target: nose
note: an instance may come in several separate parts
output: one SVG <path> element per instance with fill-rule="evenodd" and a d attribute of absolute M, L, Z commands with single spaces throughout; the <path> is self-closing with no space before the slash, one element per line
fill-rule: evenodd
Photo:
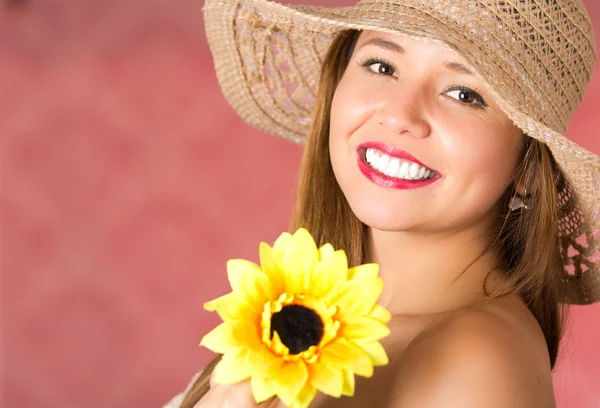
<path fill-rule="evenodd" d="M 383 100 L 381 108 L 377 113 L 377 122 L 392 134 L 405 135 L 417 138 L 421 138 L 428 137 L 431 132 L 430 124 L 425 116 L 425 102 L 422 97 L 425 92 L 409 86 L 404 85 L 401 89 L 396 88 L 390 89 L 388 97 Z"/>

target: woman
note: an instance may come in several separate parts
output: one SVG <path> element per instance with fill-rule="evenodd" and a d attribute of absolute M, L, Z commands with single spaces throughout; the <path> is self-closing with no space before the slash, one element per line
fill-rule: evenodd
<path fill-rule="evenodd" d="M 328 241 L 347 252 L 350 265 L 376 261 L 386 285 L 380 303 L 392 313 L 391 335 L 382 341 L 391 363 L 375 371 L 374 379 L 357 382 L 355 397 L 337 400 L 318 394 L 313 407 L 555 407 L 551 373 L 557 358 L 563 320 L 562 303 L 591 303 L 599 299 L 598 202 L 600 195 L 600 158 L 564 138 L 568 117 L 582 99 L 595 59 L 593 36 L 585 10 L 579 1 L 523 0 L 518 2 L 465 0 L 448 2 L 441 0 L 364 1 L 350 8 L 287 7 L 259 0 L 207 0 L 206 27 L 220 83 L 231 104 L 247 122 L 266 131 L 306 143 L 292 228 L 307 227 L 320 245 Z M 208 386 L 214 362 L 193 382 L 182 403 L 175 399 L 170 407 L 255 407 L 248 383 Z M 277 399 L 260 406 L 283 406 Z"/>

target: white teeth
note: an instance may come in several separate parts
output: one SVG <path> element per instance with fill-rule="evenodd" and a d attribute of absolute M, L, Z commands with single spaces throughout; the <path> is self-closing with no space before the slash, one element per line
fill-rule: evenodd
<path fill-rule="evenodd" d="M 409 162 L 405 161 L 404 161 L 401 166 L 398 174 L 397 174 L 399 178 L 404 178 L 408 175 L 410 166 Z"/>
<path fill-rule="evenodd" d="M 417 178 L 420 166 L 416 163 L 412 163 L 410 167 L 409 174 L 412 178 Z"/>
<path fill-rule="evenodd" d="M 399 159 L 395 158 L 394 158 L 389 161 L 389 163 L 386 168 L 385 173 L 387 175 L 392 177 L 396 176 L 397 173 L 400 167 L 400 163 Z"/>
<path fill-rule="evenodd" d="M 367 149 L 366 152 L 366 159 L 367 163 L 373 163 L 374 154 L 374 150 L 372 149 Z"/>
<path fill-rule="evenodd" d="M 384 154 L 382 154 L 379 159 L 378 164 L 378 170 L 384 173 L 390 160 L 390 157 Z"/>
<path fill-rule="evenodd" d="M 416 163 L 403 159 L 394 158 L 374 149 L 368 148 L 365 153 L 365 159 L 370 166 L 376 170 L 390 177 L 400 178 L 409 180 L 433 178 L 436 174 L 429 169 Z"/>

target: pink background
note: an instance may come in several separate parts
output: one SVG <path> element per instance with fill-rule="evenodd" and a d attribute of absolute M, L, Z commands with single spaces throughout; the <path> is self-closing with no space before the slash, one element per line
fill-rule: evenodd
<path fill-rule="evenodd" d="M 203 302 L 228 291 L 224 269 L 226 260 L 235 256 L 257 261 L 259 241 L 273 241 L 287 226 L 301 147 L 251 129 L 236 117 L 219 91 L 203 30 L 200 2 L 39 1 L 20 9 L 0 11 L 0 183 L 2 356 L 1 365 L 3 408 L 57 407 L 101 408 L 162 406 L 209 359 L 208 352 L 197 347 L 201 336 L 217 323 L 217 317 L 202 310 Z M 600 406 L 599 306 L 573 307 L 569 339 L 564 343 L 563 358 L 555 373 L 556 394 L 561 408 L 591 408 Z M 571 123 L 570 137 L 599 154 L 600 63 L 589 91 Z M 600 2 L 589 0 L 586 4 L 600 34 Z"/>

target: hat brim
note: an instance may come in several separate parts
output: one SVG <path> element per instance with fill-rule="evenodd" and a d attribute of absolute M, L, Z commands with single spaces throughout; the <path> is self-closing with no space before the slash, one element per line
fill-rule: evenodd
<path fill-rule="evenodd" d="M 303 143 L 309 131 L 321 64 L 330 43 L 340 31 L 350 29 L 398 33 L 420 40 L 431 41 L 456 52 L 464 58 L 485 84 L 487 92 L 512 121 L 527 135 L 548 145 L 564 177 L 559 193 L 560 202 L 559 229 L 568 289 L 568 303 L 587 304 L 600 300 L 600 222 L 599 218 L 600 176 L 600 158 L 565 137 L 566 123 L 557 118 L 543 120 L 534 108 L 538 100 L 516 80 L 514 73 L 499 65 L 488 52 L 463 34 L 464 26 L 450 26 L 434 15 L 412 7 L 396 4 L 390 9 L 381 4 L 361 3 L 350 7 L 288 6 L 264 0 L 207 0 L 204 8 L 206 36 L 214 59 L 216 74 L 222 90 L 230 105 L 245 122 L 263 131 L 283 137 L 298 143 Z"/>

